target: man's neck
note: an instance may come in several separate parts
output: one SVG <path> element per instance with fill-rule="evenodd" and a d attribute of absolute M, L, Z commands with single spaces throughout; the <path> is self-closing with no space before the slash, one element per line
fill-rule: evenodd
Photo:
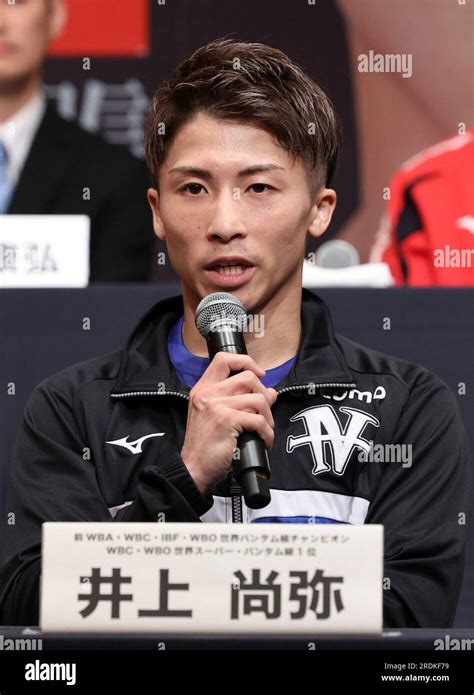
<path fill-rule="evenodd" d="M 3 91 L 0 86 L 0 125 L 13 118 L 18 111 L 24 106 L 41 90 L 42 82 L 41 75 L 29 76 L 25 81 L 23 81 L 12 87 L 12 89 Z"/>
<path fill-rule="evenodd" d="M 249 311 L 248 330 L 245 334 L 245 340 L 248 353 L 263 369 L 268 370 L 279 366 L 296 355 L 299 348 L 301 336 L 301 287 L 298 291 L 278 293 L 264 307 Z M 183 330 L 183 340 L 186 347 L 193 354 L 204 357 L 208 356 L 206 341 L 199 333 L 194 322 L 194 309 L 185 302 Z"/>

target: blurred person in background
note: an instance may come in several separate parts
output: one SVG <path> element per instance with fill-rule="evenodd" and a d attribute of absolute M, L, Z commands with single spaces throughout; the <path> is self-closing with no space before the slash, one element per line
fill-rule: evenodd
<path fill-rule="evenodd" d="M 154 235 L 146 195 L 149 182 L 145 164 L 130 154 L 126 148 L 108 144 L 98 136 L 87 132 L 74 123 L 61 118 L 46 102 L 43 87 L 43 69 L 49 42 L 61 33 L 66 20 L 66 9 L 63 0 L 17 0 L 13 5 L 7 0 L 0 0 L 0 214 L 85 214 L 91 218 L 90 260 L 90 282 L 140 282 L 149 280 Z"/>
<path fill-rule="evenodd" d="M 472 259 L 473 237 L 472 132 L 468 129 L 474 118 L 471 83 L 473 75 L 472 46 L 473 3 L 449 2 L 421 2 L 401 3 L 397 0 L 336 0 L 346 22 L 356 113 L 357 131 L 355 135 L 359 154 L 359 207 L 338 233 L 338 237 L 354 245 L 363 263 L 383 260 L 387 263 L 396 284 L 429 285 L 473 285 Z M 372 54 L 400 61 L 375 67 L 363 62 Z M 393 69 L 401 64 L 405 69 Z M 420 42 L 420 26 L 423 38 Z"/>
<path fill-rule="evenodd" d="M 386 262 L 397 285 L 428 286 L 474 286 L 474 280 L 474 128 L 467 132 L 451 138 L 423 151 L 406 162 L 394 175 L 390 184 L 390 199 L 372 253 L 372 260 Z"/>

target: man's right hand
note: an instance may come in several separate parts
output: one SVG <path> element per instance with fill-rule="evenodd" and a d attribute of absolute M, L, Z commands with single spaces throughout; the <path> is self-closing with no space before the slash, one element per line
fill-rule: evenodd
<path fill-rule="evenodd" d="M 264 387 L 259 378 L 265 373 L 250 356 L 219 352 L 215 356 L 202 376 L 190 391 L 190 396 L 185 438 L 181 452 L 182 459 L 200 491 L 205 495 L 216 484 L 225 478 L 231 468 L 233 457 L 239 435 L 244 431 L 256 431 L 268 449 L 272 446 L 274 438 L 274 423 L 271 408 L 277 397 L 276 389 Z M 229 376 L 233 371 L 240 373 Z"/>

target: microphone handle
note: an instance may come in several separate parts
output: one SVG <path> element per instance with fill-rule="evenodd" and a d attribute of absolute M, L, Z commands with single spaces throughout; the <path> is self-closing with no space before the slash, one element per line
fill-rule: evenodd
<path fill-rule="evenodd" d="M 240 457 L 233 462 L 233 469 L 234 477 L 240 485 L 247 507 L 254 509 L 259 509 L 269 505 L 271 498 L 269 486 L 270 468 L 267 451 L 264 443 L 260 436 L 254 431 L 245 431 L 238 438 L 237 446 Z M 223 325 L 219 330 L 209 331 L 207 338 L 207 342 L 210 359 L 214 357 L 217 352 L 226 352 L 236 354 L 248 354 L 243 334 Z M 231 372 L 231 376 L 239 372 Z"/>

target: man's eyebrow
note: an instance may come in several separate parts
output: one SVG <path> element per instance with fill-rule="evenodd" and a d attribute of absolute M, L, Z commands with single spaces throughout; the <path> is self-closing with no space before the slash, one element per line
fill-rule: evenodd
<path fill-rule="evenodd" d="M 211 180 L 213 177 L 210 171 L 201 168 L 190 166 L 179 166 L 172 169 L 167 173 L 172 174 L 177 174 L 195 176 L 207 180 Z M 285 170 L 285 168 L 279 165 L 272 163 L 264 163 L 262 164 L 254 165 L 240 171 L 237 175 L 238 178 L 242 178 L 248 176 L 258 173 L 274 170 Z"/>

